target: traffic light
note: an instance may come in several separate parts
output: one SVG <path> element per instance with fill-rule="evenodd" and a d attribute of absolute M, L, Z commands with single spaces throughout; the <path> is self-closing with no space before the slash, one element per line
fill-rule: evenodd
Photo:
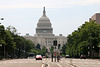
<path fill-rule="evenodd" d="M 53 43 L 54 46 L 57 46 L 57 40 L 54 40 Z"/>
<path fill-rule="evenodd" d="M 58 44 L 58 49 L 60 49 L 60 44 Z"/>

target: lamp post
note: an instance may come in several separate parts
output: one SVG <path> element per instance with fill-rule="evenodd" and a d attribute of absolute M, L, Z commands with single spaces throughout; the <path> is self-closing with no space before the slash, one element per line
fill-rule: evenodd
<path fill-rule="evenodd" d="M 5 44 L 3 44 L 4 46 L 4 60 L 5 58 Z M 0 20 L 4 20 L 4 18 L 0 18 Z M 0 24 L 1 24 L 1 23 L 0 22 Z M 5 40 L 5 37 L 4 38 Z"/>
<path fill-rule="evenodd" d="M 0 59 L 2 59 L 2 56 L 0 51 Z M 0 44 L 0 47 L 2 47 L 2 44 Z"/>
<path fill-rule="evenodd" d="M 88 47 L 88 59 L 90 56 L 90 51 L 89 53 L 90 47 Z"/>
<path fill-rule="evenodd" d="M 98 46 L 99 48 L 99 60 L 100 58 L 100 45 Z"/>
<path fill-rule="evenodd" d="M 4 20 L 4 18 L 0 18 L 0 20 Z M 1 23 L 0 22 L 0 24 L 1 24 Z"/>
<path fill-rule="evenodd" d="M 93 60 L 94 58 L 94 45 L 93 47 Z"/>

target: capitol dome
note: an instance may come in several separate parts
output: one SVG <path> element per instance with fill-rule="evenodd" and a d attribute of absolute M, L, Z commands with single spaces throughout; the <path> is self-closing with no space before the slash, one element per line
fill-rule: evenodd
<path fill-rule="evenodd" d="M 53 28 L 50 26 L 53 24 L 51 24 L 49 19 L 46 15 L 45 7 L 44 6 L 43 14 L 41 18 L 39 20 L 37 24 L 36 33 L 37 36 L 47 36 L 45 35 L 49 36 L 49 35 L 53 36 L 52 32 L 53 34 Z"/>
<path fill-rule="evenodd" d="M 50 22 L 49 18 L 46 16 L 42 16 L 39 20 L 39 22 L 46 21 Z"/>
<path fill-rule="evenodd" d="M 50 23 L 50 21 L 48 17 L 47 18 L 45 8 L 44 6 L 43 14 L 41 18 L 39 19 L 38 23 L 42 23 L 40 22 L 45 23 Z"/>

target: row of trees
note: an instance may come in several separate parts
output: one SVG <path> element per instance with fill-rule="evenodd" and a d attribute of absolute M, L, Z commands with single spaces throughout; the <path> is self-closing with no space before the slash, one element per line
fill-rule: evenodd
<path fill-rule="evenodd" d="M 15 32 L 18 31 L 14 28 L 16 27 L 10 26 L 5 29 L 6 28 L 2 25 L 0 25 L 0 58 L 23 58 L 28 56 L 28 54 L 31 50 L 31 49 L 35 48 L 35 46 L 31 41 L 27 40 L 21 36 L 20 36 Z"/>
<path fill-rule="evenodd" d="M 84 24 L 80 27 L 79 27 L 77 31 L 76 29 L 73 33 L 72 31 L 72 34 L 68 35 L 68 37 L 66 38 L 68 38 L 66 46 L 65 44 L 63 48 L 65 48 L 66 50 L 65 51 L 67 52 L 64 52 L 64 49 L 62 49 L 62 52 L 65 54 L 67 54 L 74 57 L 77 57 L 83 54 L 88 56 L 89 57 L 98 57 L 99 51 L 99 47 L 98 47 L 100 44 L 100 25 L 98 24 L 96 24 L 96 22 L 92 20 L 89 22 L 85 22 L 85 24 Z"/>
<path fill-rule="evenodd" d="M 35 55 L 40 54 L 45 56 L 47 52 L 47 49 L 44 45 L 41 50 L 40 46 L 41 48 L 40 44 L 38 44 L 35 46 L 33 42 L 24 38 L 24 37 L 18 35 L 17 30 L 14 28 L 16 27 L 10 26 L 5 29 L 6 28 L 2 25 L 0 25 L 0 58 L 24 58 L 28 57 L 29 52 L 30 53 L 34 53 Z"/>

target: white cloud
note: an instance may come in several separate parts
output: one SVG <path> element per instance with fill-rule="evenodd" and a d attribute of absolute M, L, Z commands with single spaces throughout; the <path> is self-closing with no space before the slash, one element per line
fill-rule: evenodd
<path fill-rule="evenodd" d="M 0 8 L 40 8 L 44 6 L 45 6 L 49 8 L 64 8 L 71 7 L 76 5 L 80 5 L 84 6 L 85 5 L 89 5 L 93 4 L 100 3 L 100 0 L 69 0 L 71 1 L 67 0 L 1 0 L 3 1 L 0 0 Z"/>

